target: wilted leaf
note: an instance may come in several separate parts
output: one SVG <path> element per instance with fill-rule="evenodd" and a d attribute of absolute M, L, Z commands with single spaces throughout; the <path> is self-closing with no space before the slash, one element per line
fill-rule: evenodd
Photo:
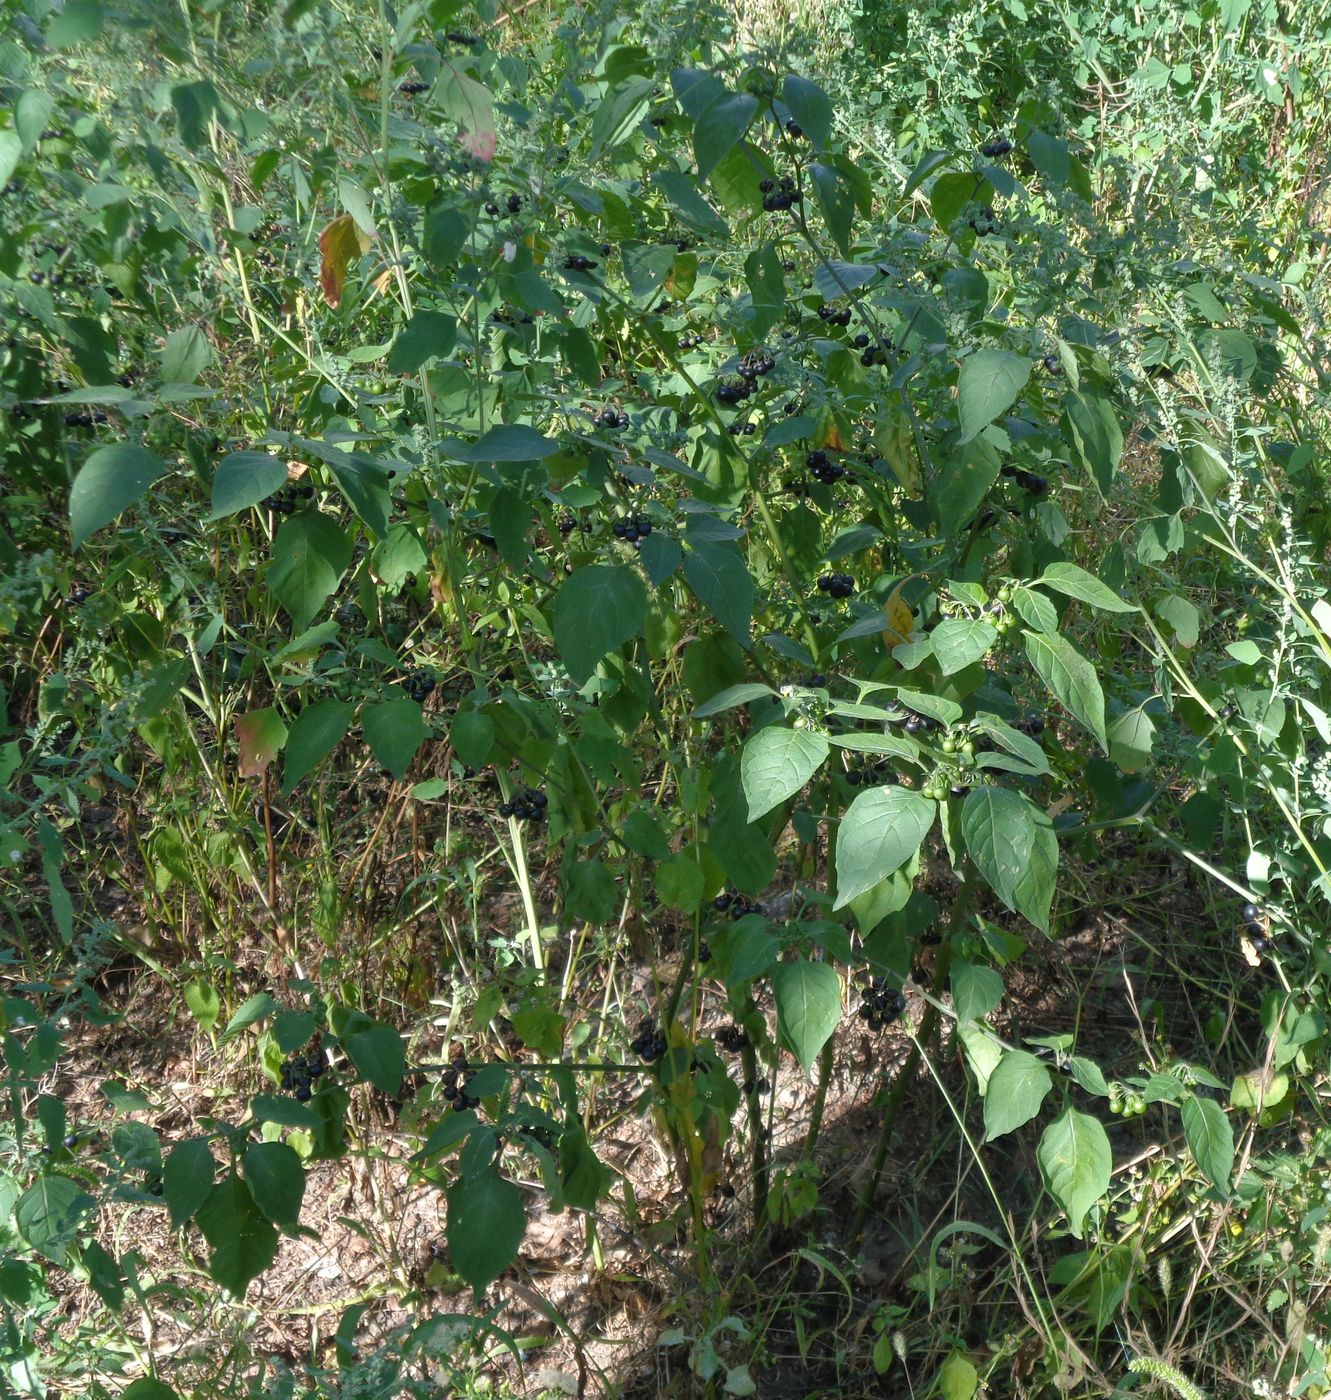
<path fill-rule="evenodd" d="M 330 221 L 320 235 L 319 242 L 321 257 L 321 286 L 326 303 L 333 308 L 340 306 L 348 267 L 352 261 L 368 250 L 371 241 L 359 228 L 351 214 L 342 214 Z"/>

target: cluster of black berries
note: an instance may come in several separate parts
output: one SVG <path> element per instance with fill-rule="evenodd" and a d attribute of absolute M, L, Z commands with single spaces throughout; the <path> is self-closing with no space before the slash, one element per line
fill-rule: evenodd
<path fill-rule="evenodd" d="M 10 419 L 15 422 L 21 422 L 27 420 L 33 416 L 31 411 L 25 403 L 17 402 L 8 407 L 7 412 Z"/>
<path fill-rule="evenodd" d="M 1010 153 L 1013 148 L 1011 142 L 1003 137 L 986 142 L 981 148 L 981 154 L 987 158 L 992 159 L 1000 158 Z"/>
<path fill-rule="evenodd" d="M 418 667 L 410 671 L 400 683 L 410 698 L 418 703 L 422 703 L 435 689 L 436 683 L 434 676 L 428 668 Z"/>
<path fill-rule="evenodd" d="M 908 711 L 903 727 L 906 734 L 914 736 L 919 733 L 925 733 L 937 731 L 943 728 L 942 722 L 931 717 Z"/>
<path fill-rule="evenodd" d="M 299 501 L 312 499 L 315 494 L 314 488 L 310 486 L 284 488 L 279 492 L 266 498 L 262 504 L 274 514 L 291 515 L 297 510 Z"/>
<path fill-rule="evenodd" d="M 1249 902 L 1243 905 L 1241 911 L 1244 921 L 1244 931 L 1256 953 L 1264 952 L 1272 945 L 1266 925 L 1261 921 L 1261 911 L 1257 905 Z"/>
<path fill-rule="evenodd" d="M 1001 469 L 1001 474 L 1015 481 L 1020 488 L 1034 495 L 1042 495 L 1048 490 L 1048 483 L 1046 478 L 1016 467 L 1011 464 L 1005 464 Z"/>
<path fill-rule="evenodd" d="M 425 91 L 429 87 L 429 83 L 417 80 L 409 80 L 399 84 L 399 92 L 408 96 L 413 96 Z"/>
<path fill-rule="evenodd" d="M 732 920 L 737 920 L 749 914 L 759 912 L 759 905 L 737 892 L 726 891 L 717 895 L 713 901 L 713 908 L 720 913 L 729 913 Z"/>
<path fill-rule="evenodd" d="M 810 451 L 806 458 L 806 466 L 813 477 L 818 481 L 826 485 L 831 485 L 840 480 L 846 475 L 846 467 L 831 460 L 827 452 L 820 448 Z"/>
<path fill-rule="evenodd" d="M 748 435 L 754 435 L 756 432 L 756 424 L 751 421 L 743 423 L 737 421 L 731 423 L 728 427 L 727 431 L 731 436 Z"/>
<path fill-rule="evenodd" d="M 1060 375 L 1063 371 L 1062 363 L 1057 355 L 1053 353 L 1049 353 L 1044 355 L 1041 362 L 1045 370 L 1052 375 Z"/>
<path fill-rule="evenodd" d="M 826 687 L 828 680 L 827 676 L 823 673 L 819 672 L 813 672 L 805 677 L 802 684 L 809 688 L 820 689 Z"/>
<path fill-rule="evenodd" d="M 511 214 L 517 214 L 521 210 L 523 202 L 522 196 L 516 193 L 511 193 L 507 198 L 505 204 L 507 211 Z"/>
<path fill-rule="evenodd" d="M 92 412 L 81 411 L 66 414 L 64 418 L 65 425 L 71 427 L 90 427 L 94 425 L 106 424 L 109 420 L 105 412 L 99 411 Z"/>
<path fill-rule="evenodd" d="M 694 348 L 702 343 L 702 336 L 695 333 L 687 333 L 680 336 L 677 343 L 679 348 L 685 350 Z"/>
<path fill-rule="evenodd" d="M 742 1026 L 733 1023 L 716 1032 L 714 1040 L 720 1050 L 737 1053 L 748 1047 L 751 1042 L 746 1032 Z"/>
<path fill-rule="evenodd" d="M 770 372 L 775 366 L 775 357 L 765 346 L 747 353 L 738 360 L 737 369 L 740 376 L 751 381 Z"/>
<path fill-rule="evenodd" d="M 871 1030 L 879 1030 L 898 1019 L 906 1007 L 906 1000 L 901 991 L 887 987 L 885 978 L 875 977 L 866 992 L 858 1013 Z"/>
<path fill-rule="evenodd" d="M 645 1017 L 640 1023 L 635 1037 L 630 1046 L 631 1051 L 640 1058 L 650 1063 L 661 1058 L 668 1048 L 666 1038 L 654 1021 Z"/>
<path fill-rule="evenodd" d="M 1000 227 L 994 210 L 989 206 L 982 206 L 976 215 L 968 221 L 971 229 L 979 236 L 987 236 L 996 233 Z"/>
<path fill-rule="evenodd" d="M 788 210 L 799 200 L 800 196 L 793 178 L 789 176 L 782 176 L 779 181 L 767 176 L 760 183 L 760 189 L 763 194 L 763 209 L 768 212 L 776 212 Z"/>
<path fill-rule="evenodd" d="M 290 1055 L 282 1064 L 280 1072 L 282 1090 L 293 1093 L 300 1102 L 308 1101 L 313 1091 L 313 1083 L 324 1074 L 328 1066 L 326 1050 L 321 1046 L 308 1053 Z"/>
<path fill-rule="evenodd" d="M 566 537 L 578 528 L 578 523 L 575 517 L 569 515 L 565 515 L 559 520 L 557 528 L 562 536 Z"/>
<path fill-rule="evenodd" d="M 533 319 L 530 314 L 516 315 L 511 307 L 505 306 L 492 311 L 490 318 L 493 322 L 511 327 L 521 324 L 533 324 Z"/>
<path fill-rule="evenodd" d="M 511 817 L 519 821 L 541 822 L 545 820 L 548 803 L 548 796 L 541 789 L 523 788 L 515 796 L 513 800 L 500 803 L 498 810 L 499 816 L 506 818 Z"/>
<path fill-rule="evenodd" d="M 877 346 L 871 345 L 861 351 L 860 361 L 863 366 L 870 367 L 876 364 L 889 364 L 889 355 Z"/>
<path fill-rule="evenodd" d="M 466 1054 L 460 1049 L 452 1055 L 449 1067 L 442 1074 L 442 1096 L 458 1111 L 478 1108 L 480 1099 L 467 1093 L 467 1082 L 459 1083 L 461 1077 L 469 1069 Z"/>
<path fill-rule="evenodd" d="M 472 47 L 479 45 L 480 39 L 476 36 L 459 32 L 449 32 L 445 34 L 445 42 Z"/>
<path fill-rule="evenodd" d="M 567 270 L 585 272 L 595 269 L 599 266 L 597 262 L 582 254 L 571 254 L 564 259 L 563 267 Z"/>
<path fill-rule="evenodd" d="M 1017 730 L 1031 737 L 1037 738 L 1041 736 L 1045 729 L 1045 721 L 1043 716 L 1035 712 L 1030 712 L 1014 726 Z"/>
<path fill-rule="evenodd" d="M 653 528 L 652 522 L 645 516 L 636 513 L 632 518 L 617 520 L 612 527 L 615 537 L 635 544 L 651 535 Z"/>
<path fill-rule="evenodd" d="M 852 310 L 848 307 L 837 308 L 827 302 L 818 308 L 817 314 L 820 320 L 829 325 L 845 327 L 849 325 L 852 317 Z"/>
<path fill-rule="evenodd" d="M 753 382 L 744 378 L 724 381 L 718 386 L 717 395 L 720 402 L 732 405 L 737 404 L 748 398 L 754 392 L 755 386 Z"/>
<path fill-rule="evenodd" d="M 856 591 L 856 583 L 852 576 L 842 573 L 829 573 L 818 576 L 817 585 L 819 591 L 827 594 L 834 599 L 843 599 L 851 597 Z"/>
<path fill-rule="evenodd" d="M 896 782 L 896 773 L 881 762 L 849 768 L 844 774 L 846 782 L 852 787 L 862 785 L 888 785 Z"/>
<path fill-rule="evenodd" d="M 628 414 L 611 406 L 606 406 L 597 417 L 598 424 L 603 428 L 616 429 L 628 428 L 630 420 Z"/>

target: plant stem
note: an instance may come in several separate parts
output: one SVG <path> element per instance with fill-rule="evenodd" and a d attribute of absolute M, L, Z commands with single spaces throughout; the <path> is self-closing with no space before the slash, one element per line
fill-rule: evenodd
<path fill-rule="evenodd" d="M 973 875 L 958 892 L 950 917 L 947 936 L 940 945 L 932 982 L 933 999 L 926 1004 L 919 1029 L 906 1060 L 897 1075 L 884 1108 L 881 1128 L 870 1171 L 859 1201 L 850 1234 L 851 1247 L 856 1247 L 861 1239 L 878 1187 L 891 1143 L 896 1116 L 918 1068 L 923 1049 L 933 1040 L 941 1014 L 934 1003 L 946 985 L 956 936 L 967 920 L 978 892 L 978 879 Z"/>

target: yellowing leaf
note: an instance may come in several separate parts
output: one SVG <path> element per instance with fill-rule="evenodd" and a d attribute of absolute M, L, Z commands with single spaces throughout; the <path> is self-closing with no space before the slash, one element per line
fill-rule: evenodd
<path fill-rule="evenodd" d="M 913 626 L 914 612 L 903 596 L 904 587 L 917 575 L 909 575 L 898 583 L 889 596 L 883 606 L 885 625 L 883 636 L 889 651 L 894 647 L 909 641 Z"/>
<path fill-rule="evenodd" d="M 325 301 L 333 309 L 341 304 L 347 269 L 352 261 L 369 249 L 369 238 L 359 229 L 351 214 L 342 214 L 330 221 L 320 235 L 319 242 L 321 257 L 321 285 Z"/>

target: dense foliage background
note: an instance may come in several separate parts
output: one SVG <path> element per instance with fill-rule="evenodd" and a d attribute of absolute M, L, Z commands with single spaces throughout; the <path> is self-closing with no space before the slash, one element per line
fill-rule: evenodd
<path fill-rule="evenodd" d="M 1326 932 L 1331 860 L 1331 579 L 1327 576 L 1325 170 L 1331 5 L 1263 0 L 1028 6 L 1019 0 L 878 4 L 364 4 L 9 0 L 0 48 L 0 891 L 6 1119 L 0 1123 L 0 1360 L 6 1392 L 40 1396 L 696 1395 L 1326 1395 L 1331 1336 Z"/>

